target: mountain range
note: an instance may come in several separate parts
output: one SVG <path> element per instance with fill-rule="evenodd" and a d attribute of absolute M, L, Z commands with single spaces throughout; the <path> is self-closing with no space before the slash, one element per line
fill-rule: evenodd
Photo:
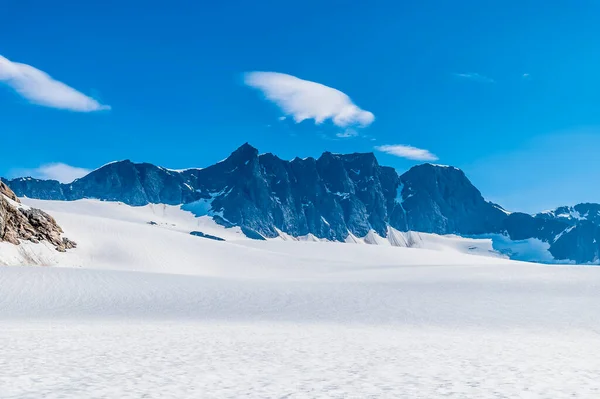
<path fill-rule="evenodd" d="M 246 143 L 224 160 L 206 168 L 176 171 L 146 163 L 134 163 L 127 160 L 110 163 L 69 184 L 26 177 L 3 181 L 19 196 L 39 199 L 69 201 L 87 198 L 122 202 L 136 207 L 152 203 L 179 205 L 199 216 L 208 215 L 225 227 L 239 226 L 247 236 L 259 239 L 276 237 L 282 233 L 297 237 L 311 234 L 318 238 L 345 242 L 349 236 L 363 237 L 372 232 L 386 238 L 390 229 L 474 237 L 485 236 L 501 242 L 534 243 L 546 250 L 549 257 L 529 260 L 549 260 L 570 263 L 598 263 L 600 251 L 600 204 L 579 204 L 533 215 L 505 210 L 501 206 L 486 200 L 461 169 L 449 166 L 429 164 L 418 165 L 401 174 L 391 167 L 381 166 L 373 153 L 335 154 L 326 151 L 318 158 L 296 158 L 290 161 L 283 160 L 272 154 L 259 154 L 257 149 Z M 511 246 L 502 245 L 502 251 L 513 258 L 520 257 Z"/>

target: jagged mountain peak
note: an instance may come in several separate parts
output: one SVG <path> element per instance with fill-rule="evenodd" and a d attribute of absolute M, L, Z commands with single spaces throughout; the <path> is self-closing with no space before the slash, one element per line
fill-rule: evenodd
<path fill-rule="evenodd" d="M 414 186 L 425 187 L 431 191 L 437 191 L 444 196 L 454 195 L 460 187 L 461 193 L 483 198 L 479 190 L 475 187 L 462 170 L 458 168 L 425 163 L 411 167 L 408 171 L 402 174 L 400 178 L 404 184 L 410 187 Z"/>
<path fill-rule="evenodd" d="M 358 153 L 360 152 L 345 154 L 333 153 L 328 151 L 324 151 L 318 159 L 326 159 L 333 158 L 341 160 L 347 162 L 357 161 L 368 162 L 373 162 L 377 163 L 376 155 L 372 152 Z"/>
<path fill-rule="evenodd" d="M 224 169 L 234 170 L 238 167 L 251 162 L 257 160 L 259 155 L 258 150 L 254 147 L 247 143 L 245 143 L 239 147 L 231 153 L 228 157 L 217 163 L 204 169 L 208 169 L 215 168 L 219 169 L 226 168 Z"/>
<path fill-rule="evenodd" d="M 309 156 L 304 158 L 296 157 L 291 160 L 292 163 L 301 163 L 312 162 L 312 163 L 316 162 L 316 158 L 312 157 Z"/>
<path fill-rule="evenodd" d="M 561 206 L 554 209 L 545 211 L 534 215 L 535 217 L 544 219 L 553 218 L 562 218 L 566 220 L 577 220 L 600 219 L 600 204 L 594 203 L 580 203 L 573 206 Z"/>
<path fill-rule="evenodd" d="M 246 142 L 235 150 L 236 151 L 233 151 L 229 158 L 236 157 L 240 157 L 245 158 L 250 157 L 254 157 L 258 156 L 258 149 Z"/>
<path fill-rule="evenodd" d="M 413 167 L 399 177 L 403 186 L 401 199 L 404 207 L 408 208 L 407 213 L 408 224 L 417 231 L 434 232 L 442 232 L 446 234 L 482 234 L 488 232 L 500 232 L 507 215 L 506 211 L 485 200 L 481 193 L 471 182 L 462 170 L 454 167 L 449 167 L 427 163 Z"/>
<path fill-rule="evenodd" d="M 411 167 L 406 173 L 426 173 L 447 174 L 459 174 L 465 176 L 467 175 L 461 169 L 453 166 L 436 164 L 430 163 L 422 163 L 424 164 L 419 164 Z"/>
<path fill-rule="evenodd" d="M 117 168 L 128 167 L 135 165 L 137 164 L 135 163 L 129 159 L 124 159 L 122 160 L 117 160 L 109 162 L 95 169 L 90 172 L 91 173 L 102 170 L 108 170 Z"/>

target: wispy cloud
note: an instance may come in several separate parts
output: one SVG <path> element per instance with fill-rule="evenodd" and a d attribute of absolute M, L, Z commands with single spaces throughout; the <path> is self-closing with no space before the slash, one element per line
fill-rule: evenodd
<path fill-rule="evenodd" d="M 346 131 L 336 133 L 336 137 L 341 138 L 351 138 L 358 137 L 359 135 L 358 131 L 354 130 L 356 129 L 349 128 L 345 130 Z"/>
<path fill-rule="evenodd" d="M 454 75 L 459 78 L 471 80 L 483 83 L 495 83 L 495 80 L 489 77 L 476 73 L 455 73 Z"/>
<path fill-rule="evenodd" d="M 438 157 L 427 150 L 418 148 L 412 146 L 404 145 L 384 145 L 380 146 L 376 146 L 375 149 L 378 151 L 393 155 L 399 157 L 405 158 L 413 160 L 426 161 L 434 161 L 438 160 Z"/>
<path fill-rule="evenodd" d="M 375 119 L 373 113 L 363 110 L 353 103 L 349 96 L 339 90 L 314 82 L 301 79 L 287 74 L 272 72 L 250 72 L 245 75 L 245 83 L 249 86 L 261 90 L 267 99 L 273 102 L 281 108 L 285 114 L 292 117 L 296 123 L 309 119 L 314 119 L 316 124 L 319 124 L 330 118 L 334 124 L 340 127 L 347 127 L 353 125 L 365 127 L 371 124 Z"/>
<path fill-rule="evenodd" d="M 32 177 L 47 180 L 56 180 L 62 183 L 69 183 L 90 173 L 88 169 L 71 166 L 63 163 L 49 163 L 51 164 L 46 164 L 34 169 L 20 169 L 12 171 L 11 175 L 14 177 Z"/>
<path fill-rule="evenodd" d="M 0 56 L 0 83 L 4 84 L 10 87 L 23 97 L 32 103 L 43 106 L 74 111 L 81 112 L 90 112 L 110 109 L 108 105 L 103 105 L 94 99 L 85 95 L 61 82 L 54 79 L 44 72 L 28 65 L 11 61 L 4 57 Z"/>

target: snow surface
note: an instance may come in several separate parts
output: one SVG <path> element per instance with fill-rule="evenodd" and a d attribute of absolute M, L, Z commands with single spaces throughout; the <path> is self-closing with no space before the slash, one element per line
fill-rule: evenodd
<path fill-rule="evenodd" d="M 195 274 L 199 268 L 199 263 L 208 265 L 217 270 L 221 265 L 240 264 L 240 259 L 262 263 L 277 268 L 284 258 L 301 250 L 309 262 L 354 262 L 357 257 L 379 263 L 406 264 L 435 264 L 441 261 L 454 263 L 469 262 L 471 258 L 465 254 L 475 254 L 496 257 L 501 256 L 493 251 L 491 239 L 476 239 L 411 232 L 400 232 L 391 228 L 385 238 L 372 231 L 366 237 L 349 239 L 361 243 L 375 244 L 379 246 L 393 246 L 419 248 L 419 252 L 406 257 L 402 253 L 408 249 L 378 248 L 358 249 L 320 239 L 311 234 L 303 237 L 292 237 L 280 231 L 280 237 L 272 241 L 299 241 L 320 242 L 320 246 L 311 246 L 307 252 L 302 244 L 288 242 L 284 250 L 276 243 L 249 240 L 238 227 L 226 228 L 217 224 L 208 216 L 195 217 L 204 214 L 200 209 L 208 209 L 206 204 L 199 202 L 183 207 L 159 204 L 153 204 L 140 207 L 132 207 L 122 203 L 93 200 L 63 201 L 52 201 L 23 199 L 24 205 L 43 209 L 54 217 L 65 232 L 65 236 L 77 242 L 78 249 L 59 254 L 51 246 L 27 243 L 17 246 L 0 242 L 0 265 L 54 265 L 103 269 L 119 269 L 190 274 Z M 228 242 L 217 242 L 189 235 L 193 230 L 225 239 Z M 437 251 L 456 253 L 456 258 L 446 259 Z M 483 259 L 477 262 L 489 263 L 494 260 Z"/>
<path fill-rule="evenodd" d="M 550 244 L 539 239 L 533 238 L 521 240 L 512 240 L 507 236 L 500 234 L 487 234 L 473 237 L 478 240 L 487 239 L 491 241 L 493 250 L 505 255 L 513 260 L 554 264 L 558 263 L 563 264 L 570 263 L 564 260 L 556 260 L 550 252 Z"/>
<path fill-rule="evenodd" d="M 96 201 L 56 202 L 26 200 L 27 204 L 50 212 L 80 247 L 63 255 L 41 245 L 0 246 L 0 258 L 5 264 L 11 256 L 22 257 L 24 252 L 56 267 L 0 267 L 0 398 L 243 398 L 600 398 L 600 311 L 600 267 L 538 265 L 469 254 L 474 243 L 482 249 L 487 241 L 392 232 L 395 240 L 419 241 L 424 248 L 402 248 L 383 243 L 379 246 L 278 240 L 261 241 L 247 240 L 237 229 L 227 229 L 173 206 L 133 207 Z M 225 243 L 191 236 L 188 231 L 199 231 L 228 239 Z M 364 238 L 348 237 L 358 243 L 382 239 L 372 234 Z"/>

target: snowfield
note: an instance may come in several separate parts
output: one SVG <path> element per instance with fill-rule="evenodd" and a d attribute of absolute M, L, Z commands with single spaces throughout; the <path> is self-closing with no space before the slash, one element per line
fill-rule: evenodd
<path fill-rule="evenodd" d="M 136 208 L 97 201 L 56 202 L 25 200 L 26 204 L 49 211 L 79 247 L 63 255 L 41 244 L 16 247 L 0 243 L 0 264 L 14 265 L 0 268 L 0 398 L 429 398 L 600 398 L 600 267 L 552 266 L 508 261 L 491 252 L 489 241 L 422 235 L 411 237 L 420 248 L 316 242 L 256 241 L 245 239 L 237 229 L 224 229 L 207 218 L 197 218 L 175 207 L 156 205 Z M 228 240 L 216 241 L 189 235 L 196 230 Z M 382 237 L 355 239 L 362 244 Z"/>
<path fill-rule="evenodd" d="M 251 323 L 95 323 L 80 322 L 75 324 L 45 325 L 41 323 L 1 326 L 0 337 L 3 341 L 0 366 L 0 397 L 5 398 L 279 398 L 598 398 L 597 336 L 585 331 L 535 333 L 531 331 L 490 331 L 464 328 L 459 330 L 435 328 L 277 323 L 273 324 Z"/>

